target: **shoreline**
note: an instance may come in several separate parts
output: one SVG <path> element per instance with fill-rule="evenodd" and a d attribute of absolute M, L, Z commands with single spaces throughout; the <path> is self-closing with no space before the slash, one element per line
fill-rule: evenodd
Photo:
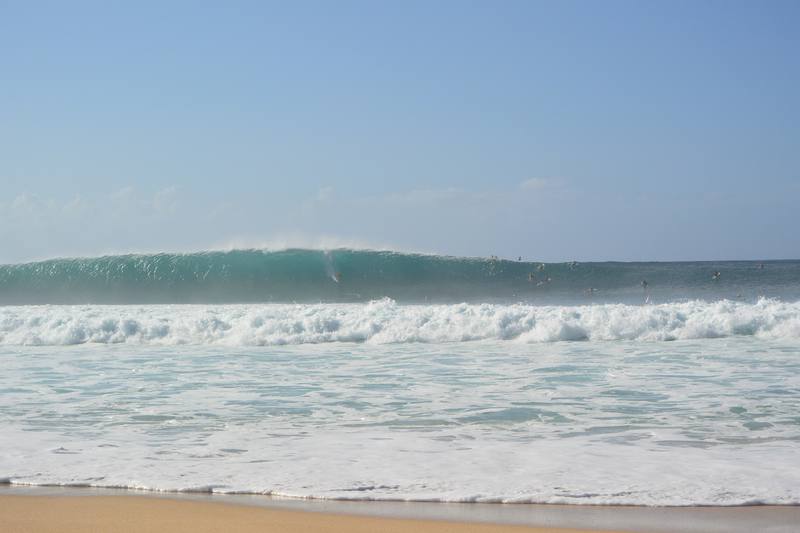
<path fill-rule="evenodd" d="M 793 532 L 800 521 L 800 506 L 661 507 L 538 504 L 460 503 L 311 500 L 280 498 L 262 495 L 189 493 L 159 493 L 126 489 L 99 489 L 84 487 L 5 486 L 0 486 L 0 529 L 4 531 L 44 532 L 49 531 L 79 531 L 101 526 L 103 531 L 122 533 L 142 529 L 120 518 L 135 513 L 146 512 L 154 530 L 184 531 L 184 523 L 195 522 L 197 513 L 207 518 L 186 531 L 198 532 L 224 530 L 213 528 L 235 521 L 247 530 L 246 523 L 260 524 L 253 531 L 271 531 L 268 524 L 282 524 L 276 531 L 367 531 L 380 529 L 400 532 L 509 532 L 516 531 L 668 533 L 721 532 L 732 533 L 768 530 L 775 533 Z M 66 529 L 61 517 L 67 517 L 70 524 L 81 522 L 77 530 Z"/>
<path fill-rule="evenodd" d="M 172 533 L 207 533 L 229 531 L 244 533 L 369 533 L 376 531 L 391 533 L 559 533 L 618 533 L 606 530 L 521 526 L 517 525 L 414 519 L 302 511 L 221 502 L 135 496 L 46 496 L 0 495 L 0 528 L 10 533 L 78 533 L 86 531 L 102 531 L 106 533 L 138 533 L 142 531 L 168 531 Z"/>

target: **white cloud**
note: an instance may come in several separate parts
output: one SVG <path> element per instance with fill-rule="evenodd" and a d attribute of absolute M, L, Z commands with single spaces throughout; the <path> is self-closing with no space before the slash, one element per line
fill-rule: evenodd
<path fill-rule="evenodd" d="M 27 208 L 30 204 L 30 200 L 27 194 L 23 193 L 14 198 L 11 204 L 11 209 L 18 210 Z"/>
<path fill-rule="evenodd" d="M 218 204 L 211 209 L 210 213 L 210 217 L 214 218 L 226 216 L 234 211 L 235 207 L 234 203 L 227 201 L 225 201 Z"/>
<path fill-rule="evenodd" d="M 133 197 L 135 193 L 133 187 L 129 186 L 126 186 L 110 194 L 111 200 L 117 202 L 126 203 L 130 202 Z"/>
<path fill-rule="evenodd" d="M 85 211 L 89 207 L 89 203 L 79 194 L 75 194 L 72 200 L 69 201 L 63 205 L 62 210 L 65 214 L 72 215 L 79 214 Z"/>
<path fill-rule="evenodd" d="M 330 186 L 326 186 L 319 189 L 316 195 L 315 200 L 317 202 L 324 202 L 330 200 L 333 195 L 334 189 Z"/>
<path fill-rule="evenodd" d="M 404 192 L 395 192 L 379 198 L 363 198 L 370 203 L 377 201 L 404 207 L 433 206 L 443 203 L 459 202 L 464 203 L 472 201 L 486 201 L 499 194 L 495 192 L 481 192 L 471 191 L 455 187 L 450 187 L 441 189 L 415 189 Z"/>
<path fill-rule="evenodd" d="M 112 204 L 115 210 L 128 213 L 138 213 L 139 215 L 154 214 L 159 214 L 164 215 L 173 214 L 178 208 L 180 204 L 179 199 L 179 189 L 175 186 L 169 186 L 158 190 L 149 198 L 145 195 L 140 195 L 134 187 L 130 186 L 126 186 L 111 193 L 107 196 Z"/>
<path fill-rule="evenodd" d="M 405 192 L 393 193 L 389 194 L 387 198 L 391 201 L 401 203 L 419 204 L 424 203 L 434 203 L 443 200 L 448 200 L 464 194 L 463 190 L 452 187 L 442 189 L 417 189 Z"/>
<path fill-rule="evenodd" d="M 550 184 L 551 180 L 544 178 L 530 178 L 520 183 L 520 189 L 529 191 L 540 190 L 544 189 Z"/>
<path fill-rule="evenodd" d="M 24 212 L 31 212 L 40 207 L 42 203 L 37 196 L 26 193 L 21 193 L 11 202 L 11 209 L 15 211 Z"/>
<path fill-rule="evenodd" d="M 34 221 L 39 224 L 46 220 L 53 221 L 58 221 L 61 215 L 76 215 L 85 211 L 89 204 L 85 199 L 76 193 L 71 200 L 65 201 L 61 199 L 43 197 L 25 192 L 17 195 L 9 203 L 0 203 L 0 216 L 6 216 L 13 217 L 17 222 L 26 221 Z"/>
<path fill-rule="evenodd" d="M 153 198 L 152 207 L 157 213 L 166 214 L 174 213 L 178 206 L 178 188 L 171 186 L 156 192 Z"/>

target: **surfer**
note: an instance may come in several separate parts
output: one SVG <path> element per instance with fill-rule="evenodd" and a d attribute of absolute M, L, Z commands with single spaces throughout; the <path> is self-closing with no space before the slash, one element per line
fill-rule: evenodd
<path fill-rule="evenodd" d="M 712 280 L 716 281 L 720 279 L 721 275 L 722 274 L 718 271 L 715 271 L 713 275 L 712 276 Z"/>
<path fill-rule="evenodd" d="M 642 280 L 641 285 L 645 291 L 646 290 L 647 290 L 649 284 L 648 283 L 646 280 Z"/>
<path fill-rule="evenodd" d="M 528 274 L 528 280 L 529 282 L 533 282 L 535 279 L 535 274 L 531 272 L 531 273 Z"/>
<path fill-rule="evenodd" d="M 764 265 L 763 263 L 759 263 L 758 265 L 758 269 L 764 269 Z"/>
<path fill-rule="evenodd" d="M 540 263 L 537 267 L 537 270 L 540 271 L 544 271 L 545 267 L 545 265 L 544 263 Z"/>

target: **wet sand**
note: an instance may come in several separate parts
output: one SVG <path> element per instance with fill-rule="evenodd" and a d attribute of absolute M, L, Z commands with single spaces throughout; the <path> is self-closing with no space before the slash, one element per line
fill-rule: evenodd
<path fill-rule="evenodd" d="M 138 496 L 9 496 L 0 496 L 0 530 L 9 533 L 82 533 L 94 531 L 108 533 L 137 533 L 153 531 L 176 533 L 205 533 L 234 531 L 244 533 L 370 533 L 378 531 L 389 533 L 584 533 L 597 530 L 544 528 L 501 524 L 472 523 L 336 514 L 260 507 L 208 501 L 184 500 Z"/>
<path fill-rule="evenodd" d="M 771 533 L 797 533 L 800 522 L 800 506 L 680 507 L 605 506 L 585 505 L 439 503 L 414 502 L 314 500 L 275 498 L 263 495 L 233 495 L 198 493 L 163 493 L 82 487 L 28 486 L 0 484 L 0 531 L 16 532 L 91 531 L 115 533 L 150 531 L 181 532 L 244 531 L 302 533 L 387 531 L 401 533 L 467 533 L 554 532 L 703 533 L 747 533 L 767 531 Z"/>

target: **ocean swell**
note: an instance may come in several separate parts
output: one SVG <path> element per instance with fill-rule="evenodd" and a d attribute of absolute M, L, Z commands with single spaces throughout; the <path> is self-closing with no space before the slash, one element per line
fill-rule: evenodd
<path fill-rule="evenodd" d="M 547 304 L 664 302 L 697 299 L 712 300 L 740 298 L 753 302 L 762 296 L 793 300 L 800 299 L 800 261 L 747 262 L 621 263 L 541 263 L 534 261 L 441 256 L 382 251 L 341 249 L 329 250 L 292 249 L 279 251 L 259 250 L 238 250 L 178 254 L 168 253 L 123 255 L 88 258 L 58 259 L 15 265 L 0 265 L 0 305 L 51 304 L 291 303 L 346 302 L 367 302 L 387 297 L 402 303 L 513 303 L 518 302 Z"/>

